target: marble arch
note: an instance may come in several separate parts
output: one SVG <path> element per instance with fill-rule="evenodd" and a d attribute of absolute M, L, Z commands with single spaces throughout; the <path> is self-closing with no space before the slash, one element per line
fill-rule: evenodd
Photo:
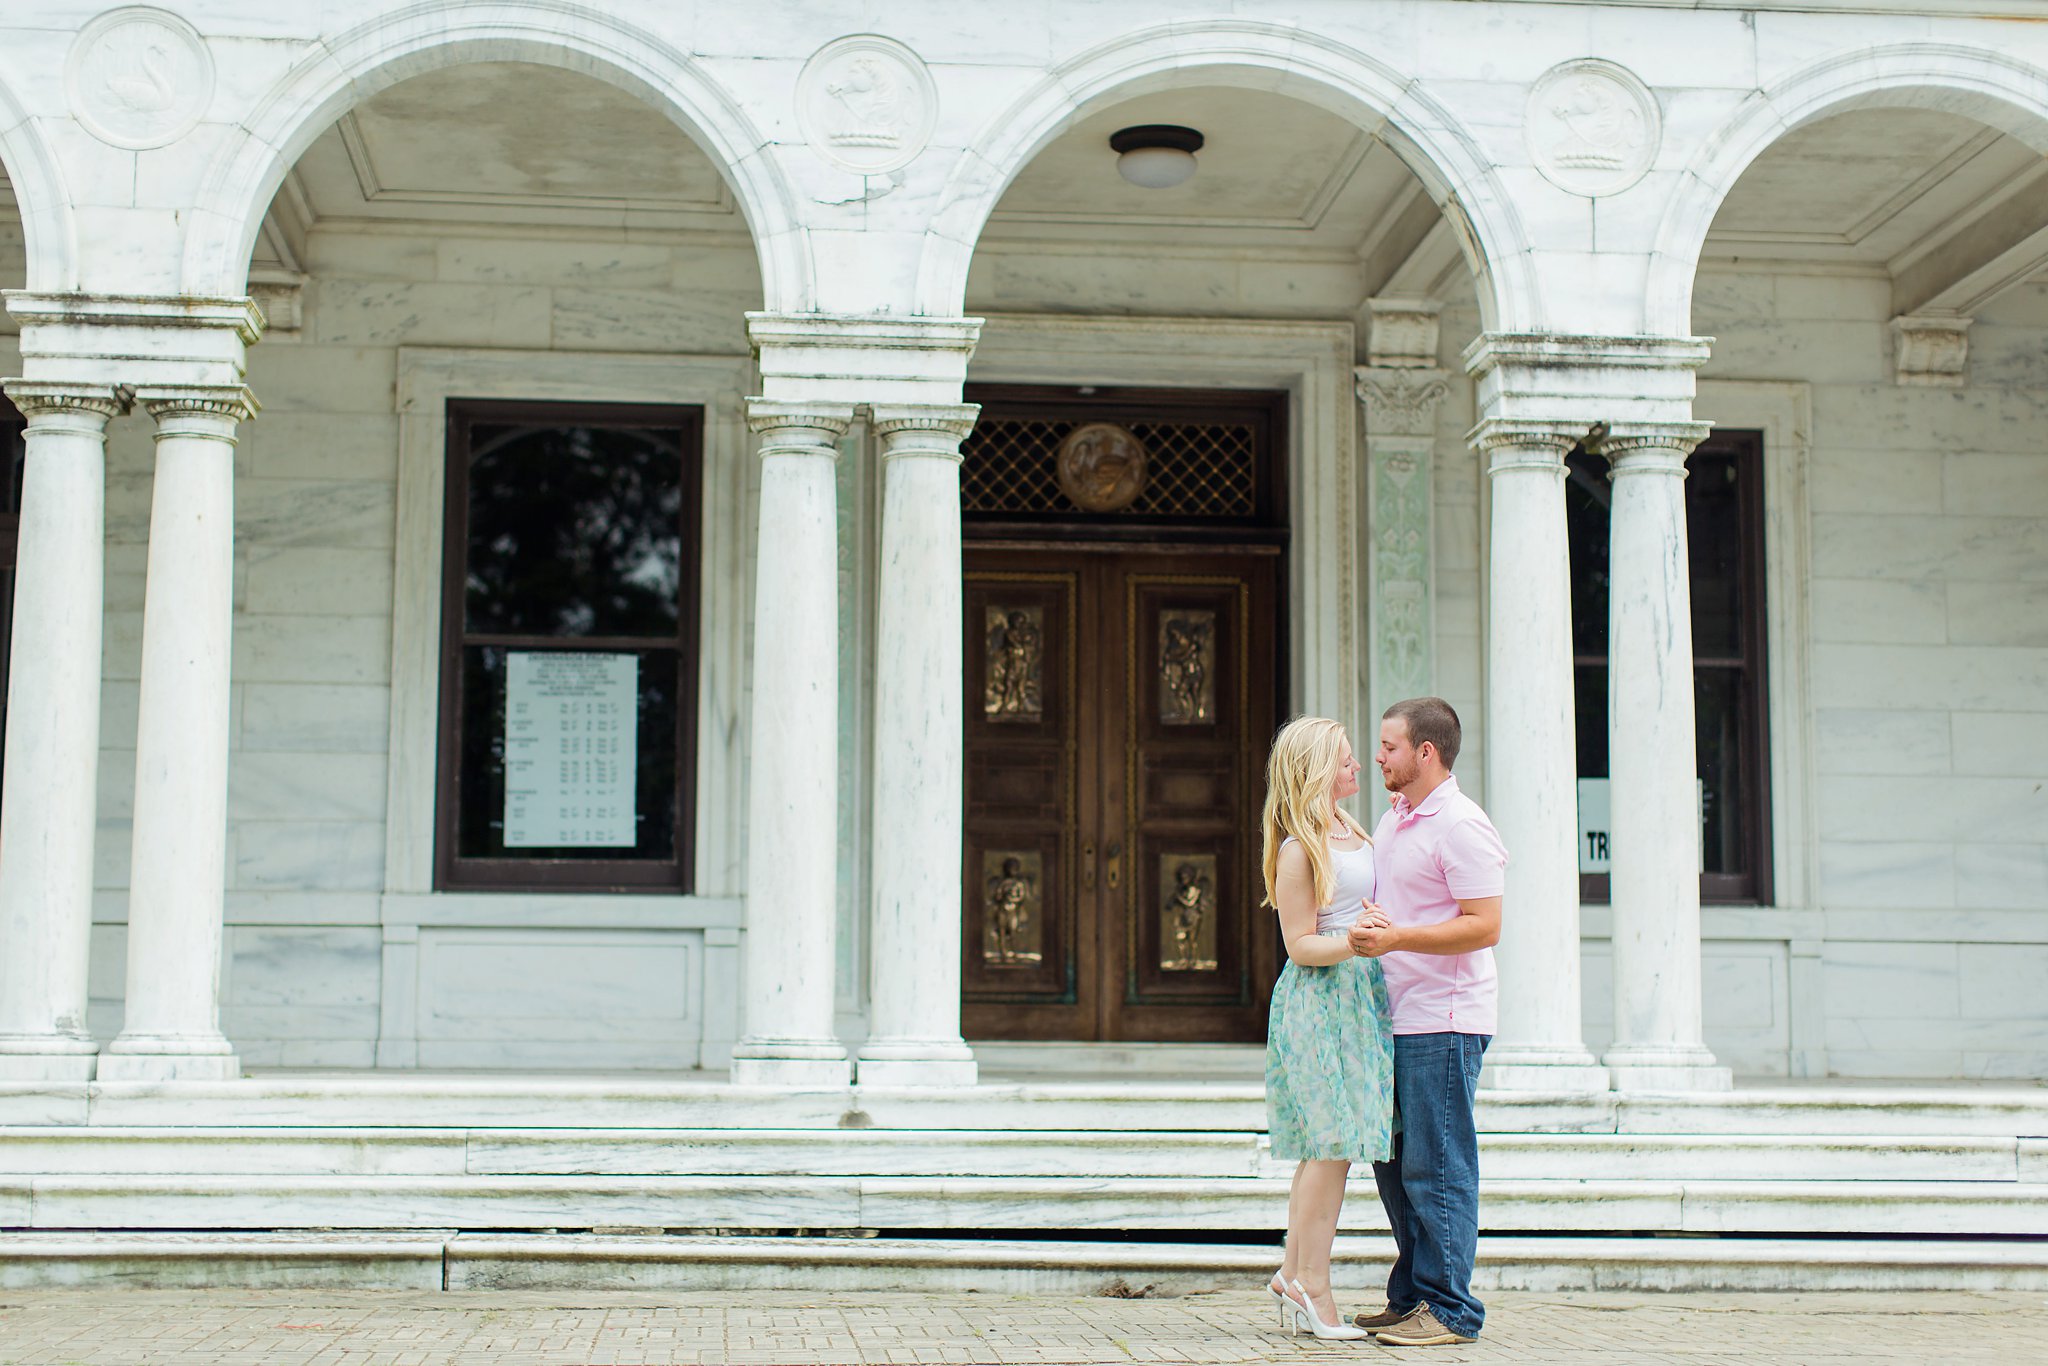
<path fill-rule="evenodd" d="M 760 263 L 766 308 L 807 310 L 813 293 L 794 201 L 767 142 L 734 99 L 695 63 L 659 38 L 612 15 L 555 0 L 460 0 L 438 8 L 431 24 L 420 22 L 414 9 L 397 9 L 322 43 L 261 96 L 202 179 L 183 263 L 183 288 L 198 295 L 237 295 L 243 291 L 247 263 L 264 214 L 289 168 L 336 118 L 371 94 L 414 76 L 468 62 L 521 61 L 581 72 L 636 96 L 665 114 L 704 149 L 724 175 L 752 232 Z"/>
<path fill-rule="evenodd" d="M 1847 51 L 1820 60 L 1748 98 L 1693 159 L 1659 226 L 1649 272 L 1644 331 L 1654 335 L 1689 335 L 1693 282 L 1708 230 L 1725 197 L 1754 160 L 1785 134 L 1822 118 L 1863 108 L 1928 108 L 1965 115 L 2012 136 L 2039 151 L 2048 152 L 2048 72 L 1991 49 L 1932 43 L 1904 43 Z"/>
<path fill-rule="evenodd" d="M 25 236 L 26 288 L 42 293 L 75 289 L 77 281 L 75 233 L 72 219 L 71 198 L 59 169 L 37 129 L 10 89 L 0 82 L 0 164 L 6 168 Z"/>
<path fill-rule="evenodd" d="M 1060 133 L 1099 108 L 1145 93 L 1198 83 L 1244 86 L 1286 95 L 1328 110 L 1382 136 L 1417 176 L 1457 229 L 1474 273 L 1484 324 L 1490 330 L 1531 329 L 1540 325 L 1540 296 L 1523 227 L 1487 156 L 1451 113 L 1398 73 L 1366 54 L 1291 26 L 1240 20 L 1184 21 L 1146 28 L 1091 48 L 1054 69 L 972 138 L 946 182 L 921 255 L 916 308 L 925 315 L 949 316 L 960 312 L 974 245 L 1002 193 L 1026 164 Z"/>

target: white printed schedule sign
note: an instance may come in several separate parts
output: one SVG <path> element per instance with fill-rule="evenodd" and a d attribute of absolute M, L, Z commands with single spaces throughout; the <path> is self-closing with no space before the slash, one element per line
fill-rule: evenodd
<path fill-rule="evenodd" d="M 506 714 L 504 843 L 506 847 L 631 847 L 636 844 L 637 655 L 612 653 L 515 651 L 508 653 Z"/>

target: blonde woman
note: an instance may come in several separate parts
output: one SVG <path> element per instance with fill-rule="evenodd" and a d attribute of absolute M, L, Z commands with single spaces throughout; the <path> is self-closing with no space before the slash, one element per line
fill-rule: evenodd
<path fill-rule="evenodd" d="M 1378 960 L 1354 955 L 1348 935 L 1352 924 L 1387 925 L 1387 918 L 1372 901 L 1376 883 L 1372 842 L 1362 827 L 1336 804 L 1359 790 L 1359 763 L 1341 724 L 1331 720 L 1304 716 L 1286 725 L 1276 737 L 1268 766 L 1268 792 L 1262 822 L 1266 904 L 1276 908 L 1288 958 L 1274 991 L 1269 1018 L 1266 1088 L 1272 1154 L 1298 1163 L 1292 1185 L 1283 1265 L 1269 1284 L 1284 1326 L 1322 1338 L 1358 1339 L 1369 1335 L 1340 1318 L 1330 1291 L 1330 1253 L 1351 1163 L 1389 1160 L 1393 1115 L 1393 1046 L 1388 998 Z"/>

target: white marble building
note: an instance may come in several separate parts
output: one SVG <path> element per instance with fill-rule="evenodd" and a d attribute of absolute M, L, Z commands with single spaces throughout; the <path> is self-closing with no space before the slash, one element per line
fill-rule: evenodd
<path fill-rule="evenodd" d="M 0 1079 L 200 1084 L 247 1069 L 732 1069 L 738 1081 L 808 1085 L 970 1084 L 962 974 L 1055 951 L 962 950 L 963 727 L 981 723 L 978 624 L 962 649 L 963 556 L 1066 573 L 1107 513 L 1069 509 L 1040 539 L 961 507 L 961 443 L 1004 401 L 1076 420 L 1118 393 L 1170 407 L 1170 390 L 1273 395 L 1273 499 L 1253 540 L 1275 562 L 1272 714 L 1322 710 L 1361 723 L 1397 695 L 1435 691 L 1465 714 L 1460 768 L 1514 851 L 1492 1084 L 1504 1091 L 1725 1089 L 1731 1076 L 2037 1080 L 2048 1072 L 2048 31 L 2033 0 L 1649 3 L 558 0 L 248 6 L 230 0 L 0 12 L 0 223 L 8 396 L 25 416 L 0 779 Z M 639 874 L 525 857 L 448 770 L 462 746 L 459 671 L 521 633 L 478 642 L 448 615 L 465 600 L 449 402 L 657 406 L 693 426 L 677 645 L 618 644 L 641 664 L 680 662 L 671 831 Z M 1004 1033 L 1000 992 L 966 1008 L 967 1037 L 1117 1041 L 1241 1036 L 1204 1029 L 1208 998 Z M 1134 126 L 1198 129 L 1186 184 L 1144 189 L 1120 178 L 1110 134 Z M 1574 778 L 1605 779 L 1613 860 L 1585 881 Z M 1712 448 L 1743 495 L 1717 513 L 1688 502 L 1687 455 Z M 1744 619 L 1741 642 L 1690 638 L 1704 572 Z M 1229 539 L 1143 518 L 1108 536 L 1120 554 Z M 1110 1000 L 1112 965 L 1143 965 L 1070 944 L 1067 996 Z M 1607 507 L 1601 569 L 1573 564 L 1574 509 Z M 1745 696 L 1701 773 L 1695 711 Z"/>

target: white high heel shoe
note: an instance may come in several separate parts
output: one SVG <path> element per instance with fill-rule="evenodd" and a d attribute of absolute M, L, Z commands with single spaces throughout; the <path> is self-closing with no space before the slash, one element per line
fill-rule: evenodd
<path fill-rule="evenodd" d="M 1279 1324 L 1283 1329 L 1290 1328 L 1292 1321 L 1292 1302 L 1285 1292 L 1285 1285 L 1280 1272 L 1276 1271 L 1266 1286 L 1266 1291 L 1275 1302 L 1279 1318 Z"/>
<path fill-rule="evenodd" d="M 1332 1324 L 1321 1321 L 1313 1305 L 1312 1299 L 1296 1279 L 1291 1284 L 1299 1299 L 1292 1295 L 1286 1297 L 1291 1314 L 1290 1335 L 1306 1331 L 1319 1340 L 1356 1340 L 1370 1337 L 1367 1331 L 1343 1322 Z"/>

